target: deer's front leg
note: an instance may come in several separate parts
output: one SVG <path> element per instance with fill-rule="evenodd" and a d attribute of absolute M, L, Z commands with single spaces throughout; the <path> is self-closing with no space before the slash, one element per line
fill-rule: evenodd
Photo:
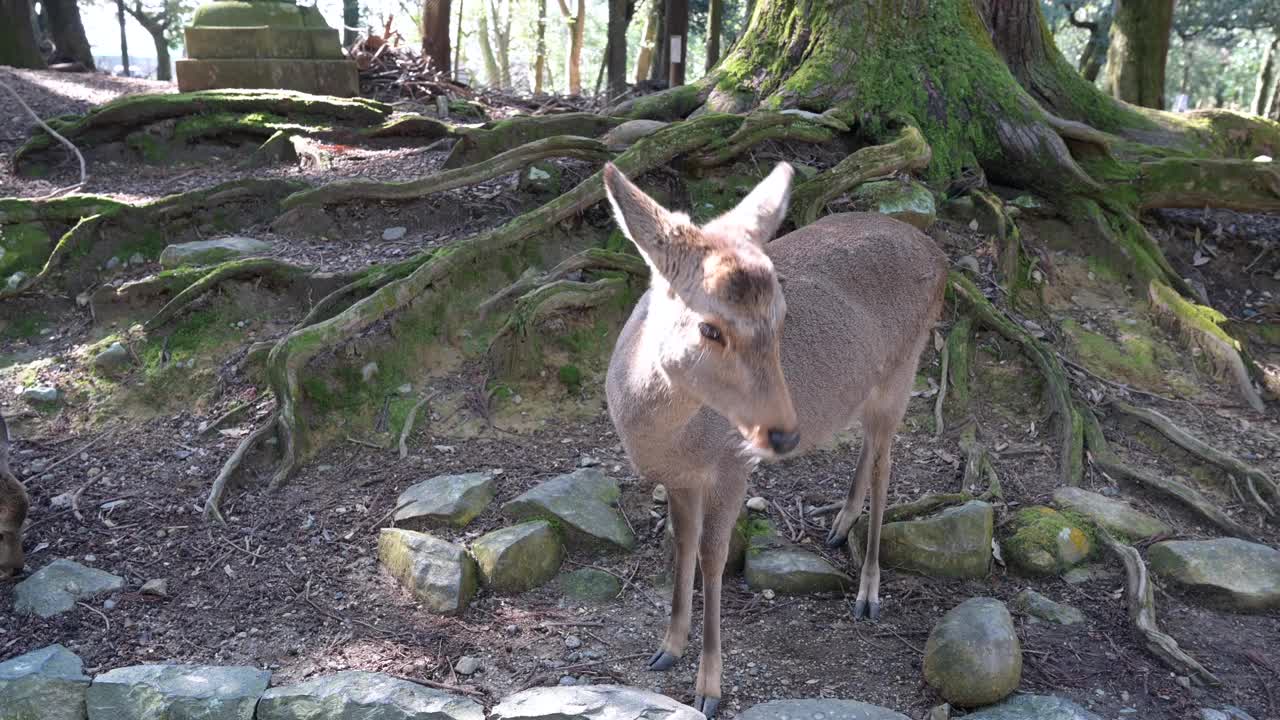
<path fill-rule="evenodd" d="M 732 533 L 742 505 L 745 492 L 746 476 L 744 472 L 735 472 L 721 476 L 704 501 L 706 505 L 699 545 L 699 553 L 702 577 L 704 616 L 703 631 L 703 645 L 696 682 L 696 698 L 693 706 L 709 719 L 714 717 L 722 696 L 721 600 L 722 580 Z"/>
<path fill-rule="evenodd" d="M 698 551 L 698 540 L 702 527 L 702 510 L 703 490 L 696 488 L 669 488 L 669 520 L 672 524 L 675 538 L 673 565 L 673 580 L 671 616 L 663 643 L 648 662 L 648 669 L 654 671 L 668 670 L 684 654 L 690 632 L 694 577 Z"/>

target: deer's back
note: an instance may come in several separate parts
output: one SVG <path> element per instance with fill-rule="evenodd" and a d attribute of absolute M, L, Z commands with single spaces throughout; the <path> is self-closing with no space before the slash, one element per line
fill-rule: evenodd
<path fill-rule="evenodd" d="M 781 276 L 788 309 L 782 340 L 782 366 L 800 419 L 802 445 L 809 448 L 848 426 L 869 393 L 884 383 L 906 363 L 914 370 L 919 337 L 930 329 L 940 311 L 946 279 L 946 257 L 931 239 L 912 226 L 878 214 L 850 213 L 832 215 L 775 240 L 767 250 Z"/>

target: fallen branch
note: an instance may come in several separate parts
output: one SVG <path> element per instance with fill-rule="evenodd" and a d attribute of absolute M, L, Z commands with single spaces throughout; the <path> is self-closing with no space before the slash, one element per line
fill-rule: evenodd
<path fill-rule="evenodd" d="M 1131 546 L 1116 540 L 1105 529 L 1097 528 L 1098 535 L 1125 567 L 1127 579 L 1126 594 L 1130 621 L 1144 640 L 1148 651 L 1178 673 L 1198 677 L 1210 685 L 1217 686 L 1221 684 L 1217 677 L 1198 662 L 1182 651 L 1174 639 L 1159 629 L 1157 621 L 1153 590 L 1146 566 L 1137 550 Z"/>

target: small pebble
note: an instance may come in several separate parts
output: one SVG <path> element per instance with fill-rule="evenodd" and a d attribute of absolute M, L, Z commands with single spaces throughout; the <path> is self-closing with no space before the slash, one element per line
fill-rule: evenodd
<path fill-rule="evenodd" d="M 385 241 L 394 241 L 402 239 L 407 234 L 407 228 L 401 226 L 386 228 L 382 234 L 382 239 Z"/>
<path fill-rule="evenodd" d="M 762 591 L 762 595 L 765 600 L 773 600 L 776 596 L 775 592 L 771 589 L 766 588 Z"/>
<path fill-rule="evenodd" d="M 464 656 L 459 659 L 454 668 L 456 672 L 462 675 L 472 675 L 481 669 L 481 660 L 470 656 Z"/>
<path fill-rule="evenodd" d="M 559 685 L 564 686 L 571 686 L 577 684 L 577 679 L 570 675 L 566 675 L 561 677 L 559 681 Z"/>
<path fill-rule="evenodd" d="M 167 580 L 161 578 L 149 580 L 143 584 L 139 592 L 144 595 L 161 596 L 167 596 Z"/>
<path fill-rule="evenodd" d="M 114 599 L 108 599 L 103 602 L 103 608 L 107 610 L 112 610 L 116 607 L 117 603 Z"/>
<path fill-rule="evenodd" d="M 658 484 L 653 488 L 652 497 L 654 503 L 665 504 L 668 498 L 667 490 L 663 484 Z"/>
<path fill-rule="evenodd" d="M 580 638 L 574 635 L 570 635 L 565 638 L 564 642 L 566 647 L 573 649 L 579 648 L 583 644 Z"/>
<path fill-rule="evenodd" d="M 756 496 L 751 498 L 747 501 L 746 506 L 749 510 L 756 512 L 766 512 L 768 507 L 767 502 L 763 497 Z"/>

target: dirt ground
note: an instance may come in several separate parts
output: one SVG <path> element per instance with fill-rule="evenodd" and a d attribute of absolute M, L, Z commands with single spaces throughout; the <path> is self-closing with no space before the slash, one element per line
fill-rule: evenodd
<path fill-rule="evenodd" d="M 254 414 L 223 433 L 201 433 L 202 426 L 258 392 L 221 369 L 177 377 L 170 396 L 116 407 L 87 392 L 52 413 L 29 410 L 7 391 L 0 400 L 15 435 L 14 470 L 27 482 L 33 504 L 26 537 L 29 572 L 62 557 L 124 576 L 127 590 L 45 621 L 14 614 L 11 584 L 0 584 L 0 661 L 57 641 L 82 656 L 89 674 L 142 662 L 244 664 L 272 669 L 275 684 L 342 669 L 376 670 L 455 689 L 490 706 L 507 693 L 569 677 L 647 687 L 686 702 L 692 700 L 696 652 L 665 674 L 647 673 L 642 662 L 660 642 L 668 609 L 660 522 L 666 508 L 651 501 L 651 486 L 631 473 L 603 408 L 603 387 L 587 384 L 579 395 L 531 391 L 525 404 L 498 403 L 491 429 L 473 409 L 438 410 L 411 438 L 408 458 L 339 436 L 278 493 L 264 491 L 268 466 L 252 466 L 225 505 L 226 526 L 206 522 L 199 511 L 212 479 Z M 730 718 L 758 702 L 781 697 L 851 697 L 921 717 L 942 700 L 923 682 L 920 658 L 929 630 L 948 609 L 971 596 L 992 596 L 1007 601 L 1026 586 L 1081 609 L 1089 619 L 1083 626 L 1058 627 L 1015 615 L 1025 656 L 1021 691 L 1063 694 L 1109 718 L 1195 719 L 1200 708 L 1232 703 L 1263 719 L 1280 717 L 1280 613 L 1247 615 L 1208 610 L 1177 591 L 1157 592 L 1160 624 L 1183 648 L 1223 679 L 1222 688 L 1187 687 L 1142 647 L 1126 616 L 1121 567 L 1102 551 L 1085 583 L 1020 577 L 997 565 L 985 581 L 941 580 L 885 570 L 880 623 L 853 623 L 847 596 L 763 598 L 738 578 L 726 584 L 724 601 L 725 715 Z M 503 524 L 499 505 L 536 483 L 577 467 L 583 456 L 595 457 L 623 488 L 622 509 L 638 536 L 636 552 L 618 556 L 571 555 L 564 568 L 599 567 L 625 581 L 620 597 L 596 605 L 567 601 L 554 584 L 511 598 L 482 593 L 461 618 L 443 618 L 426 612 L 376 564 L 376 541 L 398 494 L 411 484 L 439 474 L 501 468 L 497 500 L 454 540 L 464 542 Z M 1020 506 L 1048 502 L 1057 481 L 1053 433 L 1032 367 L 997 337 L 979 334 L 975 416 L 1005 487 L 998 522 Z M 345 240 L 317 245 L 282 233 L 272 238 L 290 257 L 312 256 L 332 268 L 385 259 L 485 227 L 517 214 L 525 205 L 505 180 L 398 206 L 354 206 L 339 218 Z M 1273 475 L 1280 473 L 1280 423 L 1273 412 L 1255 414 L 1185 358 L 1173 359 L 1159 385 L 1129 396 Z M 857 460 L 857 431 L 829 449 L 757 470 L 748 492 L 768 498 L 774 523 L 803 529 L 805 545 L 843 567 L 850 559 L 821 546 L 830 517 L 808 511 L 843 498 Z M 68 298 L 40 297 L 5 301 L 0 315 L 40 316 L 39 332 L 24 337 L 0 333 L 0 388 L 32 380 L 71 382 L 73 353 L 106 332 Z M 931 348 L 896 447 L 890 505 L 959 488 L 964 465 L 955 427 L 935 439 L 932 424 L 937 358 Z M 1175 265 L 1203 282 L 1213 300 L 1242 321 L 1273 322 L 1263 301 L 1246 299 L 1226 282 L 1275 231 L 1278 219 L 1251 215 L 1222 237 L 1238 238 L 1239 250 L 1197 267 L 1188 243 L 1200 218 L 1167 214 L 1156 229 Z M 1029 222 L 1023 231 L 1053 280 L 1079 282 L 1071 301 L 1050 302 L 1053 322 L 1072 318 L 1108 334 L 1133 297 L 1083 280 L 1085 263 Z M 1108 421 L 1107 436 L 1126 460 L 1170 476 L 1222 479 Z M 1219 535 L 1182 509 L 1090 468 L 1084 487 L 1117 492 L 1176 527 L 1178 537 L 1205 538 Z M 129 197 L 185 187 L 165 172 L 199 188 L 215 169 L 157 169 L 134 187 L 107 171 L 91 187 Z M 41 97 L 43 113 L 63 112 L 102 97 L 64 89 L 45 74 L 22 73 L 26 93 Z M 968 254 L 989 261 L 985 240 L 964 223 L 947 221 L 931 232 L 954 260 Z M 484 383 L 480 369 L 466 364 L 422 380 L 459 398 Z M 367 166 L 398 177 L 407 154 L 437 163 L 425 149 L 368 150 Z M 1227 494 L 1214 497 L 1273 546 L 1280 545 L 1280 530 Z M 275 333 L 268 320 L 248 312 L 233 345 Z M 49 188 L 0 173 L 0 195 L 34 196 Z M 383 247 L 374 237 L 393 224 L 411 227 L 403 246 Z M 465 654 L 482 660 L 481 673 L 461 678 L 451 668 Z M 143 581 L 167 579 L 167 598 L 139 594 Z M 1269 279 L 1280 261 L 1273 254 L 1254 265 Z M 190 403 L 196 380 L 219 388 Z M 1081 384 L 1114 394 L 1114 385 L 1083 377 Z M 1164 333 L 1159 339 L 1179 353 L 1177 339 Z M 698 647 L 700 613 L 695 607 L 694 648 Z"/>

